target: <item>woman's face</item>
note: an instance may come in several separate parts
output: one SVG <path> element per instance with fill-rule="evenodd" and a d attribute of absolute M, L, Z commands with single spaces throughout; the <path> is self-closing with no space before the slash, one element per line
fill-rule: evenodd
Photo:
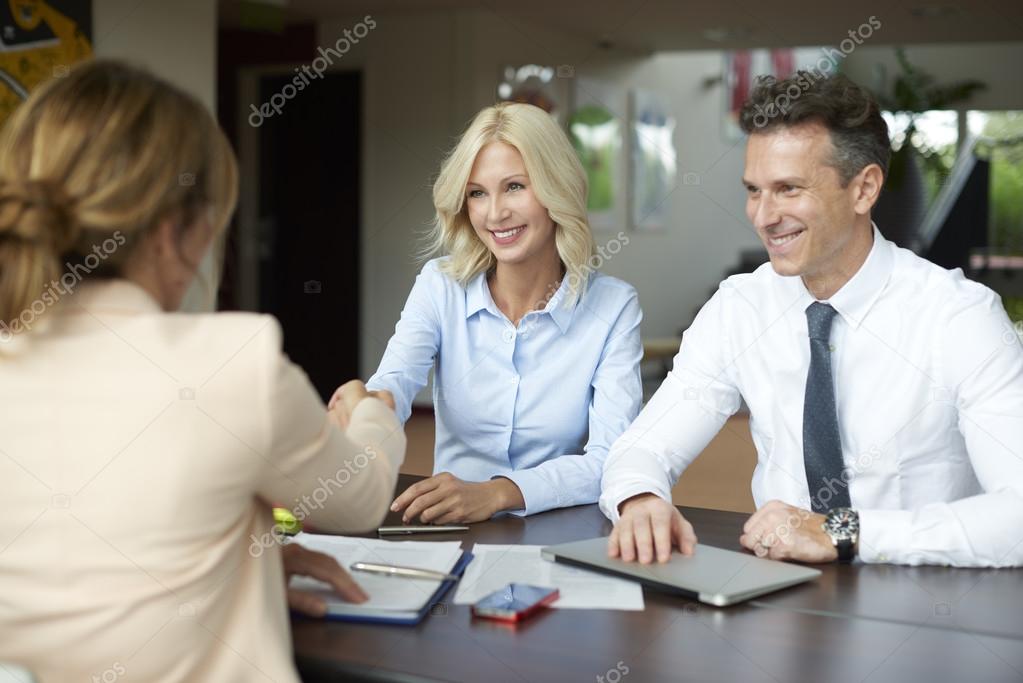
<path fill-rule="evenodd" d="M 466 188 L 466 200 L 469 219 L 477 235 L 494 255 L 497 261 L 506 265 L 526 263 L 536 258 L 556 253 L 555 226 L 546 208 L 540 204 L 535 195 L 521 155 L 515 147 L 501 142 L 492 142 L 483 147 L 476 157 Z"/>

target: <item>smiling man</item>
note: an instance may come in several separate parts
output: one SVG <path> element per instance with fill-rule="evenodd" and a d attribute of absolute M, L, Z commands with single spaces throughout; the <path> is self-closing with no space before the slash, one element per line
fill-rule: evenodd
<path fill-rule="evenodd" d="M 758 457 L 751 486 L 758 509 L 744 526 L 740 544 L 761 556 L 810 562 L 852 561 L 969 566 L 1023 565 L 1023 350 L 996 294 L 955 270 L 947 271 L 886 240 L 870 217 L 886 176 L 890 154 L 887 128 L 872 97 L 849 79 L 800 73 L 787 80 L 761 79 L 740 115 L 748 136 L 744 175 L 747 215 L 768 250 L 771 263 L 724 281 L 685 334 L 672 371 L 631 427 L 615 442 L 605 463 L 600 505 L 615 525 L 609 540 L 609 556 L 644 562 L 668 560 L 673 547 L 690 554 L 697 543 L 694 530 L 671 503 L 671 486 L 745 400 Z M 782 110 L 776 103 L 790 100 L 792 87 L 802 92 Z"/>

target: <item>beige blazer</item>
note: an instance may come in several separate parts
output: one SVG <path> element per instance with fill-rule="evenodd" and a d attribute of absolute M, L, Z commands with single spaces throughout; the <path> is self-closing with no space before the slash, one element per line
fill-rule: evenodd
<path fill-rule="evenodd" d="M 0 660 L 25 666 L 42 681 L 296 681 L 279 547 L 272 530 L 271 502 L 287 505 L 322 530 L 339 533 L 368 531 L 383 519 L 405 451 L 405 436 L 393 413 L 376 398 L 359 403 L 344 434 L 331 421 L 304 373 L 282 354 L 280 325 L 270 316 L 243 313 L 167 314 L 143 290 L 123 280 L 85 285 L 42 315 L 23 316 L 31 331 L 0 344 Z"/>

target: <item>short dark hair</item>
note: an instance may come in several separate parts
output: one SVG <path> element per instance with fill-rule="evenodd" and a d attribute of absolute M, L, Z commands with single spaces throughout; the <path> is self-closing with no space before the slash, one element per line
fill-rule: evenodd
<path fill-rule="evenodd" d="M 740 127 L 747 134 L 766 133 L 779 128 L 786 128 L 817 122 L 828 130 L 834 151 L 831 165 L 838 170 L 843 187 L 867 165 L 878 164 L 887 180 L 891 150 L 887 124 L 881 116 L 879 106 L 871 93 L 842 74 L 826 75 L 819 72 L 800 70 L 787 79 L 779 80 L 772 76 L 758 77 L 751 94 L 741 109 L 739 116 Z"/>

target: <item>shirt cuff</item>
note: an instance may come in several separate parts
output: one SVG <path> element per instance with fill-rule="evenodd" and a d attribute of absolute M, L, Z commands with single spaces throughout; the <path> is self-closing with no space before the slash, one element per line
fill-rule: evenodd
<path fill-rule="evenodd" d="M 395 383 L 382 381 L 374 377 L 366 382 L 366 389 L 369 391 L 380 391 L 382 390 L 390 392 L 395 402 L 395 408 L 394 413 L 398 422 L 404 427 L 411 415 L 412 406 L 412 402 L 414 395 L 406 400 L 406 395 Z"/>
<path fill-rule="evenodd" d="M 859 510 L 859 526 L 858 557 L 865 563 L 881 563 L 904 564 L 911 551 L 912 545 L 912 520 L 913 512 L 908 510 Z"/>
<path fill-rule="evenodd" d="M 604 491 L 599 500 L 600 507 L 605 515 L 613 524 L 617 524 L 620 517 L 619 508 L 623 502 L 635 496 L 643 494 L 654 494 L 666 501 L 673 504 L 670 496 L 651 483 L 637 482 Z"/>
<path fill-rule="evenodd" d="M 519 516 L 526 516 L 560 507 L 560 499 L 556 491 L 536 471 L 525 469 L 499 475 L 493 478 L 503 477 L 513 482 L 520 489 L 526 507 L 516 510 L 507 510 L 503 512 Z"/>

